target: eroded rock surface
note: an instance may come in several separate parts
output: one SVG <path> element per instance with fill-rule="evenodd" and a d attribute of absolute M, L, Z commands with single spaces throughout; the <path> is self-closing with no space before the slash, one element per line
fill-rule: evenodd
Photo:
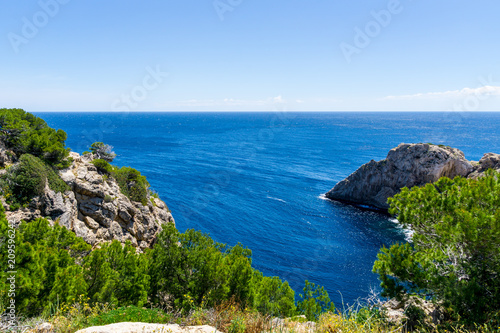
<path fill-rule="evenodd" d="M 172 215 L 164 202 L 157 198 L 148 197 L 146 207 L 140 203 L 132 201 L 121 193 L 118 183 L 111 177 L 100 174 L 95 166 L 91 162 L 94 156 L 90 154 L 81 156 L 76 153 L 70 153 L 74 160 L 70 167 L 60 172 L 61 178 L 70 186 L 71 190 L 64 193 L 56 193 L 47 186 L 43 195 L 32 200 L 29 207 L 13 211 L 6 211 L 7 219 L 19 224 L 22 220 L 30 221 L 40 217 L 46 217 L 75 232 L 77 236 L 81 237 L 88 243 L 94 246 L 100 243 L 115 239 L 125 243 L 129 239 L 133 246 L 143 249 L 152 246 L 164 223 L 175 223 Z"/>
<path fill-rule="evenodd" d="M 362 166 L 348 177 L 337 184 L 333 189 L 326 193 L 326 197 L 330 199 L 360 205 L 364 205 L 385 210 L 389 208 L 387 199 L 395 195 L 404 187 L 420 186 L 436 181 L 442 177 L 453 178 L 457 176 L 468 177 L 479 177 L 487 170 L 492 168 L 500 171 L 500 155 L 491 153 L 486 154 L 479 162 L 471 162 L 465 159 L 464 153 L 458 149 L 449 147 L 429 144 L 401 144 L 389 152 L 386 159 L 377 162 L 373 160 Z"/>
<path fill-rule="evenodd" d="M 207 325 L 199 326 L 190 326 L 182 327 L 176 324 L 159 324 L 137 323 L 121 323 L 83 329 L 76 332 L 77 333 L 154 333 L 152 332 L 161 333 L 222 333 L 215 328 Z"/>

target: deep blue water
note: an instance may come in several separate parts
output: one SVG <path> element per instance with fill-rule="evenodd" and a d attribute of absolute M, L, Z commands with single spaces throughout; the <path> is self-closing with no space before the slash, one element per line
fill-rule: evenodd
<path fill-rule="evenodd" d="M 81 154 L 92 142 L 102 141 L 113 146 L 118 156 L 113 164 L 130 166 L 139 169 L 173 212 L 177 227 L 181 231 L 192 228 L 209 233 L 215 240 L 232 245 L 240 242 L 252 249 L 254 266 L 268 275 L 276 275 L 287 280 L 296 291 L 300 291 L 306 279 L 325 286 L 337 306 L 341 308 L 341 294 L 345 303 L 350 304 L 367 296 L 371 288 L 378 288 L 379 282 L 371 270 L 379 248 L 404 239 L 404 233 L 387 216 L 324 200 L 320 196 L 364 163 L 385 158 L 389 150 L 401 143 L 429 142 L 448 145 L 461 149 L 469 160 L 479 160 L 485 152 L 500 152 L 500 113 L 219 113 L 37 113 L 52 127 L 64 129 L 68 134 L 67 145 Z"/>

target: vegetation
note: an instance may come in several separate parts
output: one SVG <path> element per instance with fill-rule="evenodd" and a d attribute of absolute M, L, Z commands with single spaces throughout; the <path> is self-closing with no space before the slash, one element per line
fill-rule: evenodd
<path fill-rule="evenodd" d="M 51 226 L 45 218 L 22 224 L 16 229 L 14 243 L 8 241 L 9 226 L 0 204 L 0 313 L 4 312 L 10 301 L 7 275 L 13 270 L 8 261 L 15 243 L 16 312 L 31 318 L 40 316 L 51 321 L 59 332 L 73 332 L 80 328 L 123 321 L 212 325 L 225 332 L 235 333 L 285 330 L 299 332 L 306 326 L 295 326 L 305 320 L 316 321 L 315 332 L 402 332 L 408 330 L 430 331 L 437 330 L 490 332 L 500 330 L 500 182 L 498 174 L 491 172 L 481 179 L 445 178 L 420 188 L 406 189 L 390 200 L 391 211 L 403 225 L 414 230 L 412 242 L 382 248 L 374 265 L 374 272 L 379 274 L 384 296 L 404 300 L 411 294 L 440 303 L 447 311 L 447 320 L 437 328 L 424 324 L 422 309 L 414 306 L 405 307 L 407 319 L 399 325 L 390 324 L 382 307 L 370 306 L 338 311 L 324 288 L 308 281 L 298 299 L 288 283 L 277 277 L 267 277 L 252 267 L 252 252 L 240 244 L 231 247 L 214 241 L 206 234 L 191 229 L 182 234 L 171 224 L 165 225 L 153 248 L 140 253 L 129 243 L 110 242 L 94 249 L 56 222 Z M 71 161 L 64 143 L 66 135 L 63 131 L 51 129 L 43 120 L 19 109 L 0 109 L 0 138 L 18 163 L 9 167 L 0 178 L 0 187 L 7 202 L 13 208 L 28 204 L 32 198 L 41 194 L 47 186 L 58 193 L 69 189 L 58 175 L 58 169 L 67 167 Z M 89 149 L 97 158 L 92 162 L 105 177 L 113 177 L 119 185 L 122 193 L 132 200 L 146 205 L 149 194 L 152 203 L 158 195 L 149 191 L 149 184 L 139 171 L 128 167 L 119 168 L 110 164 L 116 156 L 109 145 L 97 141 Z M 275 324 L 274 317 L 290 318 Z M 104 199 L 109 202 L 115 199 L 108 195 Z"/>
<path fill-rule="evenodd" d="M 116 156 L 116 154 L 112 151 L 113 147 L 102 142 L 94 142 L 90 147 L 90 151 L 94 154 L 100 159 L 104 160 L 107 162 L 112 162 Z"/>
<path fill-rule="evenodd" d="M 59 168 L 63 168 L 69 166 L 71 162 L 68 157 L 69 149 L 65 147 L 66 133 L 61 130 L 56 130 L 49 127 L 44 120 L 24 111 L 21 109 L 0 109 L 0 140 L 19 157 L 24 154 L 30 154 L 39 158 L 49 165 Z"/>
<path fill-rule="evenodd" d="M 69 190 L 69 186 L 61 179 L 55 170 L 40 159 L 30 154 L 24 154 L 19 158 L 19 163 L 8 169 L 7 173 L 0 179 L 0 183 L 3 191 L 2 191 L 8 202 L 15 207 L 21 205 L 26 205 L 34 197 L 43 194 L 46 184 L 51 189 L 57 192 L 62 192 Z"/>
<path fill-rule="evenodd" d="M 275 277 L 265 277 L 251 266 L 251 251 L 239 244 L 231 247 L 213 241 L 208 235 L 192 230 L 182 234 L 172 225 L 165 225 L 153 249 L 140 253 L 128 243 L 123 245 L 116 240 L 91 251 L 90 246 L 72 232 L 56 223 L 52 228 L 44 218 L 28 223 L 22 222 L 16 233 L 16 264 L 18 289 L 16 297 L 17 312 L 30 317 L 53 314 L 56 308 L 74 303 L 78 299 L 84 299 L 92 308 L 106 303 L 110 308 L 134 306 L 140 308 L 144 306 L 174 310 L 187 316 L 197 309 L 208 309 L 220 307 L 230 303 L 242 309 L 252 309 L 264 315 L 285 317 L 297 314 L 293 291 L 288 284 Z M 8 305 L 7 273 L 11 270 L 7 266 L 8 249 L 6 239 L 8 224 L 0 207 L 0 229 L 2 237 L 0 241 L 0 312 Z M 325 290 L 322 296 L 328 297 Z"/>
<path fill-rule="evenodd" d="M 121 168 L 111 165 L 107 160 L 101 159 L 94 159 L 92 162 L 100 172 L 108 176 L 112 176 L 117 182 L 120 188 L 121 192 L 131 200 L 143 203 L 141 204 L 146 205 L 150 186 L 145 176 L 142 176 L 138 170 L 128 167 L 121 167 Z"/>
<path fill-rule="evenodd" d="M 443 178 L 436 183 L 419 188 L 405 189 L 390 201 L 392 213 L 396 215 L 400 222 L 414 231 L 412 244 L 398 244 L 382 249 L 374 266 L 374 270 L 380 277 L 385 296 L 403 298 L 406 294 L 415 293 L 440 301 L 454 313 L 456 317 L 471 323 L 483 323 L 498 317 L 500 305 L 500 182 L 498 175 L 490 171 L 486 176 L 477 180 L 460 178 L 451 179 Z"/>

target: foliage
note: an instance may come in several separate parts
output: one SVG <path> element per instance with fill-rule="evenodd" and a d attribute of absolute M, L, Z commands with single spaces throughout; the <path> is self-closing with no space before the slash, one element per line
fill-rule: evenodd
<path fill-rule="evenodd" d="M 132 322 L 155 323 L 164 324 L 168 323 L 172 320 L 173 316 L 164 312 L 159 309 L 150 309 L 133 306 L 128 306 L 126 307 L 122 307 L 90 317 L 87 324 L 89 326 L 99 326 L 122 322 Z"/>
<path fill-rule="evenodd" d="M 392 214 L 396 215 L 400 222 L 414 231 L 413 244 L 398 244 L 382 249 L 374 266 L 374 271 L 379 274 L 385 296 L 400 297 L 405 293 L 417 293 L 430 296 L 442 301 L 464 319 L 477 322 L 484 322 L 490 313 L 500 310 L 500 208 L 500 182 L 496 173 L 488 172 L 485 177 L 475 180 L 458 177 L 454 179 L 442 178 L 437 182 L 420 188 L 404 189 L 390 201 Z"/>
<path fill-rule="evenodd" d="M 111 174 L 113 171 L 113 166 L 107 161 L 103 159 L 93 159 L 91 163 L 101 172 L 107 174 Z"/>
<path fill-rule="evenodd" d="M 329 297 L 328 292 L 321 286 L 316 285 L 306 280 L 305 282 L 305 286 L 303 289 L 303 293 L 299 296 L 301 300 L 298 303 L 298 311 L 306 316 L 307 319 L 313 321 L 317 321 L 320 315 L 328 311 L 333 312 L 335 311 L 335 305 L 331 301 Z"/>
<path fill-rule="evenodd" d="M 263 277 L 261 272 L 256 272 L 259 281 L 256 285 L 255 308 L 262 313 L 278 317 L 289 317 L 295 314 L 296 306 L 294 302 L 295 294 L 293 290 L 286 281 L 282 282 L 278 277 Z"/>
<path fill-rule="evenodd" d="M 63 302 L 85 292 L 86 284 L 83 278 L 82 267 L 76 263 L 90 250 L 90 246 L 72 232 L 56 224 L 50 228 L 48 221 L 44 219 L 39 219 L 28 223 L 22 223 L 17 230 L 15 239 L 16 283 L 16 311 L 28 316 L 39 314 L 52 302 L 59 301 Z M 1 281 L 5 281 L 7 272 L 12 270 L 7 267 L 7 259 L 8 251 L 6 242 L 1 242 L 0 249 L 0 269 Z M 7 291 L 3 285 L 0 291 L 0 303 L 5 306 L 8 300 Z M 2 213 L 0 220 L 0 229 L 4 230 L 8 229 L 8 223 Z"/>
<path fill-rule="evenodd" d="M 56 130 L 49 127 L 44 120 L 33 115 L 21 109 L 0 109 L 0 139 L 5 143 L 6 147 L 12 150 L 19 157 L 24 154 L 31 154 L 41 159 L 45 162 L 58 168 L 65 168 L 72 162 L 68 159 L 69 149 L 65 147 L 66 133 L 61 130 Z"/>
<path fill-rule="evenodd" d="M 19 163 L 10 168 L 4 178 L 3 185 L 3 191 L 6 196 L 9 203 L 16 203 L 23 204 L 27 203 L 34 197 L 43 194 L 47 182 L 51 190 L 58 192 L 63 192 L 69 189 L 68 185 L 63 181 L 54 169 L 46 164 L 40 159 L 30 154 L 23 154 L 19 160 Z"/>
<path fill-rule="evenodd" d="M 141 202 L 145 206 L 147 203 L 147 199 L 149 184 L 146 179 L 146 177 L 141 175 L 141 174 L 138 170 L 128 167 L 116 168 L 116 166 L 111 174 L 117 181 L 119 186 L 122 193 L 130 199 L 137 202 Z"/>
<path fill-rule="evenodd" d="M 86 293 L 92 302 L 98 302 L 124 306 L 131 305 L 143 306 L 147 302 L 150 276 L 148 274 L 149 261 L 147 257 L 143 255 L 137 254 L 135 248 L 129 243 L 123 245 L 115 239 L 113 242 L 104 244 L 98 249 L 93 250 L 84 260 L 83 266 L 85 274 L 85 280 L 88 286 Z"/>
<path fill-rule="evenodd" d="M 90 146 L 89 150 L 93 153 L 99 158 L 97 159 L 102 159 L 108 162 L 112 162 L 116 156 L 116 154 L 112 151 L 113 147 L 109 145 L 102 142 L 95 142 Z"/>
<path fill-rule="evenodd" d="M 108 163 L 110 162 L 103 159 L 96 159 L 91 162 L 100 172 L 111 176 L 116 179 L 122 193 L 130 199 L 137 202 L 141 202 L 145 206 L 147 204 L 149 189 L 149 184 L 145 176 L 142 176 L 138 170 L 128 167 L 119 168 Z"/>
<path fill-rule="evenodd" d="M 221 301 L 228 300 L 233 297 L 237 299 L 239 303 L 251 305 L 252 297 L 252 285 L 253 271 L 250 258 L 252 252 L 238 244 L 232 248 L 228 248 L 224 245 L 213 241 L 209 236 L 193 230 L 187 230 L 183 235 L 169 223 L 160 234 L 153 250 L 149 252 L 152 259 L 151 268 L 151 292 L 154 302 L 160 303 L 164 301 L 161 295 L 168 295 L 169 302 L 179 308 L 189 310 L 196 306 L 203 304 L 207 306 L 213 306 Z"/>

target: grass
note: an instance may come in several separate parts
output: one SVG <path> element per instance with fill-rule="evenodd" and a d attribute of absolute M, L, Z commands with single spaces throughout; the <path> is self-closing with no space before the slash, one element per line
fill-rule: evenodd
<path fill-rule="evenodd" d="M 106 304 L 89 305 L 86 299 L 79 298 L 70 305 L 54 306 L 52 310 L 40 317 L 28 319 L 20 322 L 18 327 L 24 332 L 43 322 L 49 322 L 53 325 L 55 333 L 73 333 L 80 329 L 88 327 L 105 325 L 122 322 L 136 322 L 166 324 L 177 324 L 184 326 L 211 325 L 221 332 L 230 333 L 331 333 L 399 332 L 404 333 L 409 331 L 403 324 L 395 325 L 388 322 L 384 313 L 378 307 L 352 307 L 342 312 L 334 313 L 330 312 L 322 314 L 316 323 L 306 322 L 303 316 L 298 316 L 286 319 L 273 318 L 250 309 L 243 309 L 236 303 L 232 301 L 226 302 L 210 309 L 195 308 L 186 314 L 154 308 L 143 308 L 132 306 L 116 308 Z M 500 332 L 500 327 L 486 325 L 469 328 L 449 323 L 440 328 L 434 327 L 416 327 L 414 332 L 439 332 L 472 333 Z M 1 330 L 7 332 L 10 330 Z"/>

